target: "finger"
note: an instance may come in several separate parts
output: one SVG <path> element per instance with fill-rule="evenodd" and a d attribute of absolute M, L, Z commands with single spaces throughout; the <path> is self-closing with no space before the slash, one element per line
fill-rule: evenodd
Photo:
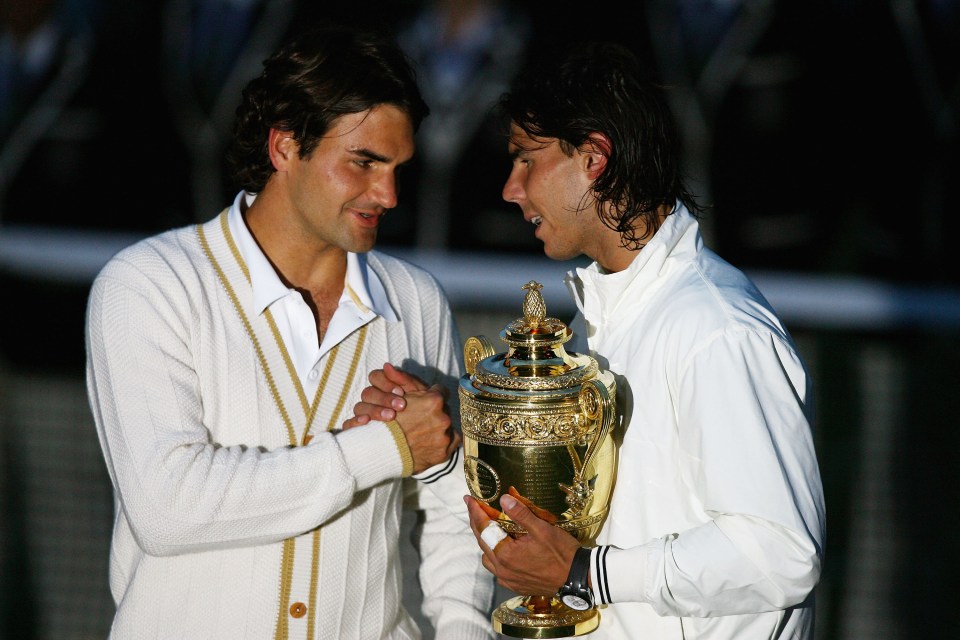
<path fill-rule="evenodd" d="M 406 408 L 407 402 L 404 398 L 391 392 L 385 392 L 375 386 L 367 386 L 361 393 L 361 397 L 362 401 L 368 404 L 380 407 L 390 408 L 396 411 L 401 411 Z"/>
<path fill-rule="evenodd" d="M 537 517 L 550 523 L 555 523 L 558 521 L 558 517 L 551 512 L 538 506 L 518 492 L 514 486 L 510 486 L 507 493 L 518 500 L 532 512 Z"/>
<path fill-rule="evenodd" d="M 491 519 L 488 514 L 485 508 L 487 505 L 477 500 L 468 494 L 463 498 L 467 506 L 471 528 L 479 542 L 480 533 Z"/>
<path fill-rule="evenodd" d="M 529 508 L 522 502 L 508 493 L 500 496 L 500 505 L 503 509 L 505 514 L 521 526 L 530 531 L 543 526 L 552 526 L 550 523 L 539 517 Z"/>
<path fill-rule="evenodd" d="M 405 390 L 402 385 L 391 379 L 385 370 L 381 369 L 370 371 L 368 378 L 372 386 L 385 393 L 391 393 L 398 396 L 404 396 Z"/>
<path fill-rule="evenodd" d="M 394 384 L 400 386 L 404 391 L 425 390 L 427 386 L 422 380 L 410 373 L 402 370 L 389 363 L 385 363 L 383 371 L 387 379 Z"/>
<path fill-rule="evenodd" d="M 496 520 L 489 520 L 480 533 L 481 548 L 491 553 L 495 553 L 497 547 L 505 541 L 509 536 L 503 529 Z"/>
<path fill-rule="evenodd" d="M 493 563 L 485 553 L 481 555 L 482 564 L 485 569 L 492 574 L 496 575 L 494 565 Z"/>
<path fill-rule="evenodd" d="M 357 418 L 364 416 L 369 420 L 377 420 L 382 422 L 386 422 L 396 418 L 397 412 L 391 408 L 365 402 L 360 402 L 355 405 L 354 410 L 354 417 Z"/>
<path fill-rule="evenodd" d="M 366 415 L 360 415 L 349 419 L 343 422 L 342 426 L 342 430 L 347 430 L 354 427 L 361 426 L 365 425 L 369 423 L 370 417 Z"/>
<path fill-rule="evenodd" d="M 477 501 L 478 506 L 482 509 L 489 518 L 493 520 L 499 520 L 503 512 L 501 512 L 490 505 L 486 503 L 481 501 Z"/>

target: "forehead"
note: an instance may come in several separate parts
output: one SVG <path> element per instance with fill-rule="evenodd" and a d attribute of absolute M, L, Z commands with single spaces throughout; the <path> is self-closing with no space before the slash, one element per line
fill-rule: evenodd
<path fill-rule="evenodd" d="M 557 144 L 559 139 L 553 138 L 549 138 L 533 137 L 515 123 L 511 123 L 508 144 L 508 149 L 511 153 L 520 152 L 531 152 L 547 148 Z"/>
<path fill-rule="evenodd" d="M 363 149 L 397 162 L 405 162 L 412 157 L 414 150 L 414 134 L 412 122 L 408 114 L 396 106 L 384 104 L 362 112 L 346 114 L 337 118 L 321 141 L 331 146 L 341 147 L 349 151 Z"/>

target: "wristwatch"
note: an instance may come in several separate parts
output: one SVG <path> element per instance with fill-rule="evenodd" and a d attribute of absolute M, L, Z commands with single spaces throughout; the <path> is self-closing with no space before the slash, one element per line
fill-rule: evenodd
<path fill-rule="evenodd" d="M 563 604 L 572 609 L 579 611 L 584 611 L 594 607 L 594 598 L 589 586 L 589 565 L 591 552 L 589 548 L 580 547 L 575 553 L 566 582 L 558 591 L 557 596 Z"/>

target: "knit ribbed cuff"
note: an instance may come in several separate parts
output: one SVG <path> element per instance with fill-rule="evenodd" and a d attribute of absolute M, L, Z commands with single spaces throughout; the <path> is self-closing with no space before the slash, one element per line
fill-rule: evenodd
<path fill-rule="evenodd" d="M 413 474 L 414 466 L 414 462 L 413 457 L 402 428 L 396 420 L 392 420 L 386 423 L 393 437 L 402 462 L 402 477 L 407 477 Z"/>

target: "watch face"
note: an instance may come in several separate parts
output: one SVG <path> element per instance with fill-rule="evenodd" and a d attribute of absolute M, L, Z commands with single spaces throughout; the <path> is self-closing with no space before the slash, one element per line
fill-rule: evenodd
<path fill-rule="evenodd" d="M 575 610 L 582 611 L 589 609 L 591 607 L 591 603 L 578 595 L 568 594 L 564 594 L 561 599 L 563 603 L 568 607 Z"/>

